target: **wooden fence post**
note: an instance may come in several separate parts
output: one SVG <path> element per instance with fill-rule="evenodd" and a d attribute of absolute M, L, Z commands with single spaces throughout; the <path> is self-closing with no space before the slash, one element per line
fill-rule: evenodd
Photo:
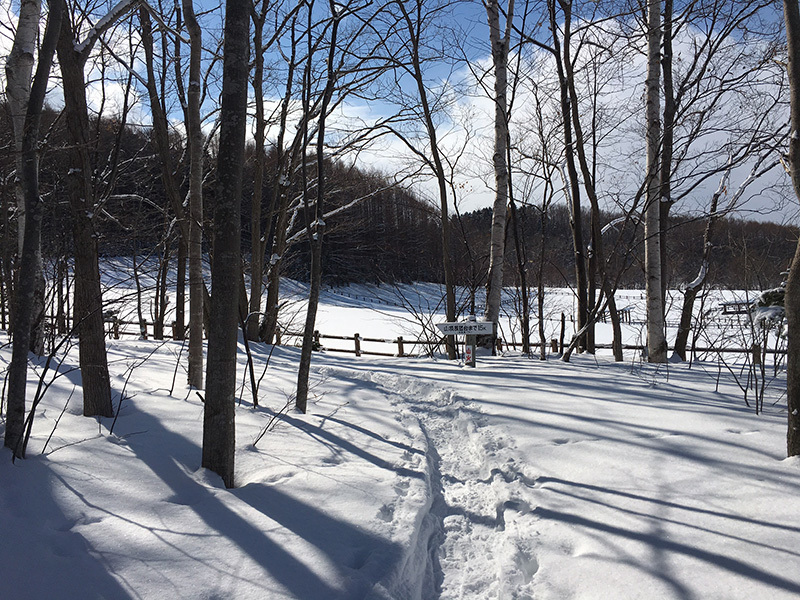
<path fill-rule="evenodd" d="M 115 316 L 113 318 L 112 324 L 112 328 L 114 339 L 117 340 L 119 339 L 120 335 L 119 319 Z"/>
<path fill-rule="evenodd" d="M 358 332 L 354 334 L 355 350 L 355 355 L 358 357 L 362 356 L 361 355 L 361 340 Z"/>
<path fill-rule="evenodd" d="M 399 336 L 396 341 L 398 345 L 398 355 L 399 357 L 403 357 L 405 355 L 404 350 L 404 341 L 402 336 Z"/>

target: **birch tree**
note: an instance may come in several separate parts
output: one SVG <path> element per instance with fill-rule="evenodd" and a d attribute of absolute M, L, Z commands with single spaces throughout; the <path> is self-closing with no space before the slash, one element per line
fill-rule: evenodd
<path fill-rule="evenodd" d="M 788 416 L 787 439 L 787 456 L 800 456 L 800 348 L 800 269 L 800 242 L 798 242 L 797 249 L 793 258 L 787 282 L 785 298 L 785 308 L 788 326 L 787 379 L 787 412 Z M 795 194 L 800 202 L 800 5 L 797 0 L 783 0 L 788 56 L 788 74 L 790 89 L 791 134 L 789 140 L 788 166 Z"/>
<path fill-rule="evenodd" d="M 22 152 L 25 123 L 29 98 L 31 91 L 31 83 L 41 11 L 41 0 L 21 0 L 17 26 L 11 51 L 6 60 L 5 70 L 6 76 L 6 96 L 10 112 L 14 136 L 16 169 L 15 190 L 17 201 L 18 254 L 21 258 L 23 250 L 25 225 L 27 210 L 22 178 L 24 168 Z M 30 305 L 33 317 L 30 323 L 31 331 L 29 335 L 30 350 L 41 355 L 44 348 L 44 292 L 45 288 L 40 249 L 37 261 L 26 266 L 26 279 L 30 279 L 35 284 L 33 296 L 26 300 Z"/>
<path fill-rule="evenodd" d="M 492 160 L 495 177 L 495 197 L 493 206 L 489 257 L 489 271 L 487 279 L 486 320 L 492 322 L 499 321 L 503 282 L 503 269 L 505 257 L 506 221 L 509 196 L 509 175 L 508 152 L 509 139 L 508 90 L 508 63 L 511 33 L 514 16 L 514 0 L 509 0 L 505 12 L 505 28 L 501 31 L 499 0 L 487 0 L 486 5 L 494 78 L 494 149 Z M 489 341 L 494 347 L 494 340 Z"/>
<path fill-rule="evenodd" d="M 664 305 L 662 290 L 661 251 L 661 192 L 659 177 L 659 164 L 661 136 L 660 107 L 661 13 L 661 0 L 647 0 L 647 71 L 645 103 L 646 107 L 646 147 L 647 155 L 644 218 L 647 333 L 647 345 L 648 361 L 655 363 L 664 363 L 667 359 L 667 346 L 665 334 Z"/>
<path fill-rule="evenodd" d="M 39 195 L 38 158 L 39 127 L 40 119 L 63 14 L 63 4 L 56 0 L 49 11 L 47 25 L 40 50 L 36 73 L 26 103 L 19 153 L 21 160 L 17 161 L 18 175 L 24 197 L 26 218 L 24 222 L 23 243 L 20 257 L 19 280 L 16 287 L 13 327 L 13 342 L 12 357 L 8 373 L 8 403 L 4 444 L 12 450 L 15 457 L 24 457 L 23 436 L 25 412 L 28 355 L 32 326 L 37 308 L 34 298 L 37 292 L 37 281 L 30 273 L 41 273 L 41 236 L 44 205 Z"/>

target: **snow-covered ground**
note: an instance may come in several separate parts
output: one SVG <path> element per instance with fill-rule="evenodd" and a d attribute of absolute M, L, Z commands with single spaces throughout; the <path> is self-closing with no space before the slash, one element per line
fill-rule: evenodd
<path fill-rule="evenodd" d="M 707 363 L 655 367 L 631 355 L 625 363 L 612 364 L 606 357 L 573 356 L 572 363 L 532 360 L 513 353 L 498 357 L 480 356 L 475 370 L 440 358 L 397 358 L 316 353 L 312 367 L 312 398 L 306 416 L 285 408 L 292 398 L 299 350 L 254 346 L 259 408 L 241 368 L 241 403 L 237 411 L 237 488 L 227 491 L 216 476 L 201 469 L 202 402 L 186 385 L 181 343 L 126 338 L 108 343 L 113 387 L 121 404 L 117 420 L 82 418 L 75 354 L 66 358 L 37 412 L 27 459 L 11 464 L 9 450 L 0 450 L 0 598 L 19 599 L 390 599 L 606 599 L 781 600 L 800 596 L 800 460 L 784 458 L 786 420 L 783 376 L 769 384 L 762 415 L 747 407 L 732 372 Z M 389 338 L 403 332 L 401 308 L 375 302 L 382 292 L 363 288 L 365 295 L 334 289 L 323 295 L 320 330 Z M 4 347 L 0 359 L 7 363 L 11 351 Z"/>

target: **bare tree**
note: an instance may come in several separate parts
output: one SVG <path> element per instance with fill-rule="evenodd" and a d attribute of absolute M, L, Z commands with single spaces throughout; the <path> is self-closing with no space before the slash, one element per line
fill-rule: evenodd
<path fill-rule="evenodd" d="M 661 198 L 659 176 L 659 164 L 661 127 L 660 116 L 660 68 L 662 27 L 661 22 L 661 0 L 647 0 L 647 26 L 648 60 L 645 101 L 646 105 L 646 143 L 647 149 L 645 215 L 645 259 L 648 361 L 661 364 L 667 360 L 667 347 L 665 329 L 664 302 L 662 292 L 661 251 Z"/>
<path fill-rule="evenodd" d="M 70 167 L 67 179 L 69 201 L 72 218 L 75 259 L 75 290 L 74 315 L 79 335 L 79 353 L 84 399 L 84 416 L 109 416 L 113 414 L 104 338 L 103 311 L 99 269 L 98 238 L 96 230 L 97 203 L 91 147 L 85 75 L 84 70 L 88 59 L 100 36 L 135 7 L 137 3 L 133 0 L 124 0 L 116 5 L 90 28 L 82 41 L 77 39 L 78 30 L 72 20 L 84 18 L 86 13 L 75 11 L 68 13 L 65 0 L 55 0 L 62 3 L 64 12 L 57 48 L 58 59 L 61 70 L 67 130 L 74 148 L 70 155 Z"/>
<path fill-rule="evenodd" d="M 492 159 L 495 176 L 495 198 L 493 206 L 490 242 L 490 254 L 489 273 L 487 279 L 486 320 L 492 322 L 499 321 L 503 284 L 503 268 L 505 260 L 506 219 L 509 200 L 509 175 L 508 152 L 509 139 L 508 92 L 508 63 L 512 25 L 514 17 L 514 0 L 509 0 L 503 12 L 505 19 L 505 28 L 501 31 L 500 15 L 501 11 L 499 0 L 489 0 L 485 3 L 488 20 L 494 80 L 494 150 Z M 489 343 L 494 347 L 494 340 L 489 339 Z"/>
<path fill-rule="evenodd" d="M 787 379 L 787 409 L 788 417 L 787 440 L 787 456 L 800 456 L 800 352 L 797 347 L 800 343 L 800 242 L 798 242 L 786 285 L 785 308 L 788 326 Z M 800 8 L 798 0 L 784 0 L 784 14 L 786 31 L 788 58 L 788 72 L 790 89 L 791 135 L 789 141 L 789 170 L 796 197 L 800 200 Z"/>
<path fill-rule="evenodd" d="M 520 163 L 517 169 L 525 174 L 522 193 L 524 201 L 538 213 L 539 233 L 534 273 L 536 284 L 536 309 L 540 349 L 539 356 L 540 360 L 547 360 L 547 340 L 545 332 L 545 286 L 544 271 L 547 260 L 547 232 L 550 208 L 553 202 L 556 191 L 554 182 L 557 177 L 558 161 L 551 153 L 557 145 L 556 139 L 560 134 L 560 123 L 547 117 L 544 99 L 549 96 L 548 89 L 543 89 L 542 81 L 534 76 L 530 78 L 530 93 L 532 102 L 528 103 L 528 126 L 520 136 L 520 140 L 515 144 Z M 539 197 L 538 203 L 534 199 L 535 195 Z"/>
<path fill-rule="evenodd" d="M 249 22 L 250 0 L 227 0 L 224 37 L 223 80 L 221 103 L 220 128 L 217 170 L 218 190 L 214 205 L 211 315 L 209 327 L 203 436 L 202 465 L 220 475 L 227 488 L 234 487 L 235 423 L 235 397 L 239 295 L 241 272 L 240 241 L 240 211 L 248 92 Z"/>
<path fill-rule="evenodd" d="M 446 108 L 446 86 L 439 85 L 439 93 L 433 91 L 426 76 L 428 62 L 445 54 L 439 49 L 428 46 L 427 36 L 435 27 L 437 18 L 445 18 L 451 6 L 450 2 L 415 0 L 410 1 L 396 0 L 387 7 L 387 31 L 394 33 L 385 43 L 387 57 L 394 69 L 394 83 L 389 94 L 402 105 L 400 115 L 394 124 L 388 127 L 435 178 L 441 218 L 442 260 L 445 288 L 445 318 L 452 323 L 456 317 L 456 296 L 451 251 L 451 237 L 449 181 L 447 169 L 448 165 L 436 120 Z M 456 359 L 456 352 L 453 336 L 446 336 L 446 348 L 449 359 Z M 403 132 L 400 125 L 404 121 L 412 121 L 412 130 L 420 123 L 422 132 L 413 131 L 413 136 Z"/>
<path fill-rule="evenodd" d="M 190 299 L 188 380 L 189 385 L 197 389 L 203 389 L 203 334 L 205 287 L 203 279 L 202 252 L 203 187 L 203 138 L 200 115 L 201 89 L 202 31 L 195 17 L 192 0 L 182 0 L 183 13 L 190 39 L 189 85 L 187 93 L 186 114 L 187 144 L 189 152 L 189 207 L 188 250 Z"/>
<path fill-rule="evenodd" d="M 321 285 L 322 269 L 322 247 L 326 223 L 324 219 L 325 197 L 325 161 L 324 156 L 325 130 L 329 107 L 336 83 L 335 60 L 337 50 L 338 34 L 342 16 L 334 0 L 329 0 L 329 7 L 331 23 L 330 28 L 328 54 L 326 63 L 325 84 L 321 100 L 317 125 L 316 160 L 316 194 L 313 212 L 311 208 L 306 161 L 303 157 L 303 197 L 306 235 L 311 248 L 310 287 L 299 367 L 295 406 L 300 412 L 305 413 L 307 408 L 309 370 L 314 340 L 314 329 Z M 304 95 L 304 110 L 308 116 L 311 103 L 311 84 L 313 47 L 311 42 L 312 20 L 312 10 L 309 6 L 308 15 L 308 52 L 305 72 Z M 308 127 L 307 117 L 304 121 L 304 126 Z"/>
<path fill-rule="evenodd" d="M 772 17 L 775 6 L 774 0 L 731 0 L 727 2 L 702 1 L 678 5 L 676 13 L 673 0 L 665 0 L 663 11 L 663 36 L 661 61 L 663 77 L 662 135 L 659 174 L 661 190 L 660 195 L 662 297 L 670 285 L 668 219 L 671 209 L 683 200 L 688 199 L 730 169 L 750 163 L 763 146 L 774 142 L 780 103 L 775 101 L 783 84 L 774 59 L 775 48 L 779 41 L 778 23 Z M 728 138 L 721 144 L 720 133 Z"/>
<path fill-rule="evenodd" d="M 705 217 L 706 224 L 703 235 L 702 252 L 699 272 L 693 281 L 687 284 L 683 292 L 683 302 L 679 324 L 674 344 L 674 354 L 682 360 L 686 360 L 686 348 L 693 324 L 695 300 L 708 279 L 711 266 L 711 259 L 716 240 L 716 232 L 720 219 L 734 212 L 738 207 L 739 201 L 748 187 L 779 164 L 776 149 L 772 147 L 763 151 L 755 162 L 749 174 L 737 187 L 726 202 L 722 202 L 730 183 L 730 177 L 736 161 L 732 155 L 729 168 L 721 175 L 718 187 L 711 196 L 708 212 Z M 743 151 L 749 153 L 749 148 Z M 781 137 L 780 142 L 785 140 Z"/>
<path fill-rule="evenodd" d="M 29 275 L 36 272 L 37 266 L 41 275 L 41 235 L 44 206 L 39 194 L 38 159 L 39 125 L 47 86 L 63 15 L 63 5 L 56 0 L 49 11 L 47 25 L 41 47 L 36 72 L 25 107 L 25 117 L 22 130 L 20 153 L 21 160 L 17 163 L 21 170 L 18 176 L 24 194 L 26 214 L 22 250 L 20 258 L 20 276 L 16 288 L 14 317 L 12 358 L 8 375 L 8 406 L 4 444 L 18 457 L 25 455 L 22 440 L 24 428 L 28 354 L 31 335 L 31 326 L 34 321 L 36 306 L 34 297 L 36 293 L 37 280 Z"/>
<path fill-rule="evenodd" d="M 41 10 L 41 0 L 23 0 L 20 4 L 19 16 L 13 45 L 5 65 L 7 99 L 11 115 L 11 120 L 14 133 L 16 166 L 15 191 L 17 198 L 18 254 L 22 253 L 26 214 L 26 203 L 22 180 L 23 165 L 22 148 L 26 115 L 26 108 L 31 90 L 31 76 L 34 63 L 35 48 Z M 40 258 L 37 263 L 28 265 L 25 272 L 27 277 L 35 281 L 34 295 L 26 301 L 32 303 L 33 318 L 30 324 L 30 350 L 41 356 L 44 350 L 45 308 L 44 304 L 45 286 L 42 264 Z"/>
<path fill-rule="evenodd" d="M 567 174 L 566 191 L 571 211 L 570 223 L 573 236 L 573 248 L 575 260 L 576 293 L 577 299 L 577 326 L 579 334 L 576 338 L 578 350 L 586 349 L 585 333 L 588 321 L 588 282 L 586 266 L 582 217 L 580 182 L 575 157 L 575 146 L 571 108 L 570 87 L 567 68 L 570 58 L 572 39 L 572 0 L 548 0 L 549 25 L 552 38 L 552 46 L 538 44 L 553 54 L 560 88 L 560 108 L 562 121 L 564 142 L 564 152 Z M 563 32 L 559 26 L 557 5 L 561 7 L 563 20 Z"/>

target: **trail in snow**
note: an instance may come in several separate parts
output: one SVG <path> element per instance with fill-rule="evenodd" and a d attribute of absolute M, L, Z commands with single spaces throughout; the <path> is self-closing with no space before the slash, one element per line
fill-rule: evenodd
<path fill-rule="evenodd" d="M 417 543 L 411 546 L 406 566 L 387 587 L 388 596 L 447 600 L 461 598 L 528 600 L 533 598 L 533 581 L 538 568 L 536 553 L 535 479 L 521 462 L 512 440 L 487 424 L 487 418 L 476 405 L 441 387 L 412 378 L 383 372 L 353 372 L 347 374 L 368 380 L 388 392 L 391 402 L 397 406 L 410 432 L 416 429 L 426 450 L 428 501 Z M 409 581 L 416 577 L 419 585 L 415 594 L 408 595 Z"/>

